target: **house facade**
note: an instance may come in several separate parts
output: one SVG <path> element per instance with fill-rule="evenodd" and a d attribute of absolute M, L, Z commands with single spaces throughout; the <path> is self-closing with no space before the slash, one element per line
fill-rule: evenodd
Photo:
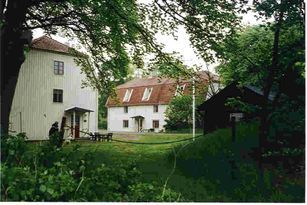
<path fill-rule="evenodd" d="M 173 79 L 152 77 L 148 78 L 138 78 L 125 83 L 117 87 L 116 90 L 117 98 L 108 98 L 106 104 L 108 116 L 107 119 L 109 132 L 145 132 L 150 130 L 156 132 L 164 131 L 164 126 L 166 123 L 165 118 L 166 120 L 165 112 L 169 103 L 176 95 L 183 94 L 191 94 L 191 80 L 182 80 L 179 82 Z M 201 77 L 204 83 L 208 83 L 208 79 L 204 73 Z"/>
<path fill-rule="evenodd" d="M 25 132 L 29 140 L 43 140 L 48 139 L 48 132 L 52 124 L 57 121 L 60 127 L 62 117 L 66 117 L 66 124 L 72 128 L 66 128 L 65 133 L 65 137 L 71 136 L 74 138 L 82 137 L 81 130 L 92 132 L 97 131 L 98 119 L 98 92 L 90 88 L 82 88 L 81 85 L 86 76 L 81 73 L 80 67 L 75 63 L 74 58 L 70 51 L 70 47 L 54 40 L 46 36 L 33 40 L 30 50 L 26 55 L 26 59 L 21 67 L 15 92 L 10 115 L 10 132 Z"/>

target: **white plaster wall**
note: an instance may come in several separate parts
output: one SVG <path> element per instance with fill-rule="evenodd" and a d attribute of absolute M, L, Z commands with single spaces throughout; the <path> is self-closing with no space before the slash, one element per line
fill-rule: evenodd
<path fill-rule="evenodd" d="M 128 113 L 124 113 L 124 107 L 109 107 L 108 110 L 108 131 L 113 132 L 111 131 L 126 132 L 136 132 L 137 130 L 137 125 L 134 118 L 131 118 L 131 117 L 140 115 L 144 117 L 143 122 L 143 129 L 148 129 L 152 128 L 153 120 L 159 120 L 159 129 L 155 129 L 156 133 L 157 132 L 162 129 L 165 124 L 166 124 L 165 119 L 165 113 L 167 105 L 159 105 L 158 111 L 157 113 L 153 112 L 153 105 L 148 105 L 144 106 L 128 106 Z M 123 124 L 123 120 L 129 120 L 129 127 L 124 129 Z"/>
<path fill-rule="evenodd" d="M 21 68 L 12 105 L 10 116 L 10 129 L 19 132 L 26 132 L 27 136 L 30 140 L 38 140 L 47 139 L 48 132 L 53 122 L 58 121 L 59 125 L 64 114 L 64 110 L 73 107 L 77 106 L 89 109 L 95 111 L 90 114 L 90 122 L 89 131 L 98 131 L 98 92 L 90 88 L 81 88 L 81 84 L 82 80 L 85 80 L 85 75 L 80 73 L 80 69 L 76 64 L 72 56 L 61 54 L 37 50 L 32 50 L 27 54 L 26 59 Z M 64 75 L 54 75 L 54 60 L 63 61 L 64 63 Z M 63 89 L 63 103 L 53 103 L 53 89 Z M 80 129 L 88 129 L 88 122 L 84 122 L 84 120 L 88 121 L 86 116 L 82 116 L 80 120 Z M 70 116 L 67 116 L 67 125 L 70 125 Z M 20 124 L 20 111 L 21 113 L 21 119 L 22 127 Z"/>

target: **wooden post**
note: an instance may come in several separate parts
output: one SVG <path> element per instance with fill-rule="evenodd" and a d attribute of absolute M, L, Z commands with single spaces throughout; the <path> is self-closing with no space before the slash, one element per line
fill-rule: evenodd
<path fill-rule="evenodd" d="M 235 118 L 233 115 L 231 118 L 232 135 L 232 142 L 235 142 L 236 128 L 236 123 Z"/>

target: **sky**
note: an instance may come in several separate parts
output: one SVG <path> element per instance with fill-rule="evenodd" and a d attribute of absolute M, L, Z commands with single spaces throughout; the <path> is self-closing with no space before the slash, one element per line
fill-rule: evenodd
<path fill-rule="evenodd" d="M 203 70 L 206 70 L 208 65 L 209 70 L 214 73 L 216 73 L 214 69 L 215 66 L 219 64 L 215 63 L 207 63 L 197 56 L 189 42 L 189 35 L 188 35 L 183 27 L 180 27 L 177 34 L 178 38 L 176 41 L 172 36 L 167 36 L 159 34 L 156 34 L 156 38 L 158 42 L 164 44 L 165 46 L 164 51 L 167 52 L 178 52 L 182 57 L 183 63 L 188 66 L 191 66 L 196 65 L 203 68 Z M 254 25 L 259 24 L 259 22 L 254 16 L 254 12 L 253 14 L 251 11 L 246 14 L 242 15 L 242 24 L 245 25 Z M 51 35 L 52 38 L 62 43 L 68 43 L 69 39 L 62 37 L 58 35 Z M 40 36 L 44 35 L 44 31 L 41 29 L 35 29 L 33 32 L 33 37 L 36 38 L 40 37 Z"/>

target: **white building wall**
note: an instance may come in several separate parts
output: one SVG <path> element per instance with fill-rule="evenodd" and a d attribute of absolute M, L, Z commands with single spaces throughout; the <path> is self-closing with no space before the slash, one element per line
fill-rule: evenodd
<path fill-rule="evenodd" d="M 165 119 L 165 113 L 167 105 L 159 105 L 158 112 L 154 112 L 153 105 L 144 105 L 140 106 L 128 106 L 128 113 L 124 113 L 124 107 L 109 107 L 108 110 L 108 131 L 113 132 L 115 131 L 120 132 L 137 132 L 137 123 L 136 123 L 134 118 L 131 117 L 140 115 L 144 117 L 143 122 L 143 129 L 149 129 L 153 128 L 153 120 L 159 120 L 159 129 L 155 129 L 155 132 L 159 132 L 157 131 L 164 129 L 164 125 L 166 124 Z M 123 120 L 129 120 L 129 127 L 124 129 L 123 124 Z"/>
<path fill-rule="evenodd" d="M 93 132 L 98 130 L 98 92 L 90 88 L 81 88 L 81 82 L 85 79 L 85 75 L 80 73 L 80 70 L 74 61 L 74 57 L 67 55 L 37 50 L 31 50 L 27 55 L 25 61 L 21 67 L 10 114 L 10 129 L 17 132 L 26 132 L 27 136 L 30 140 L 38 140 L 47 139 L 49 129 L 54 122 L 58 121 L 60 127 L 61 119 L 64 114 L 64 110 L 76 106 L 89 109 L 95 111 L 90 114 L 90 124 L 88 129 L 88 123 L 87 116 L 83 115 L 80 120 L 80 130 L 85 129 Z M 64 61 L 64 75 L 58 75 L 54 74 L 54 60 L 60 61 Z M 57 103 L 53 102 L 53 89 L 63 89 L 63 103 Z M 70 116 L 67 116 L 67 125 L 70 125 Z"/>

